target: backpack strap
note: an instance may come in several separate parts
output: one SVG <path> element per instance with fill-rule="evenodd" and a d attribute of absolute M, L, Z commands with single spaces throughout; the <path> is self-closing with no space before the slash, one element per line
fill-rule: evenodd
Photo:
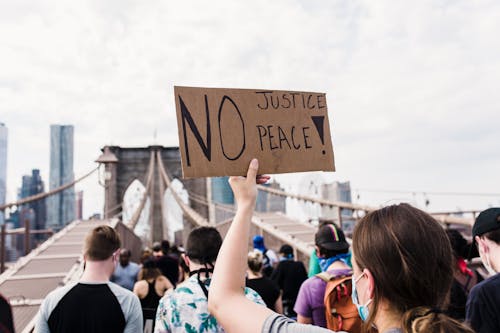
<path fill-rule="evenodd" d="M 324 272 L 314 275 L 319 278 L 325 282 L 328 283 L 333 277 L 334 279 L 334 275 L 330 274 L 327 272 Z"/>

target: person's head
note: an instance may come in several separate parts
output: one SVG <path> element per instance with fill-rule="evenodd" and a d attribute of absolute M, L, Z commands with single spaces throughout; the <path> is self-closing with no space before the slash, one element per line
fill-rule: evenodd
<path fill-rule="evenodd" d="M 490 208 L 483 211 L 477 217 L 472 229 L 472 233 L 478 249 L 481 258 L 484 265 L 491 275 L 492 274 L 500 271 L 500 208 Z"/>
<path fill-rule="evenodd" d="M 293 259 L 294 257 L 293 249 L 290 245 L 286 244 L 285 244 L 281 246 L 279 250 L 279 254 L 284 258 L 289 259 Z"/>
<path fill-rule="evenodd" d="M 140 263 L 143 264 L 144 264 L 145 261 L 153 257 L 152 252 L 152 250 L 148 247 L 146 247 L 142 250 L 140 258 Z"/>
<path fill-rule="evenodd" d="M 104 261 L 109 259 L 113 256 L 117 254 L 117 250 L 121 248 L 121 241 L 119 235 L 112 227 L 105 225 L 96 227 L 88 233 L 85 239 L 83 253 L 86 261 Z"/>
<path fill-rule="evenodd" d="M 315 241 L 317 256 L 320 258 L 330 258 L 342 254 L 348 253 L 349 249 L 349 245 L 346 240 L 345 236 L 342 230 L 333 224 L 328 223 L 320 225 L 315 235 Z"/>
<path fill-rule="evenodd" d="M 160 244 L 162 252 L 165 256 L 167 254 L 170 252 L 170 244 L 168 240 L 162 240 Z"/>
<path fill-rule="evenodd" d="M 154 258 L 155 257 L 160 257 L 164 255 L 163 250 L 162 252 L 162 247 L 160 242 L 154 242 L 152 248 Z"/>
<path fill-rule="evenodd" d="M 149 259 L 145 260 L 140 271 L 138 275 L 138 280 L 146 280 L 155 279 L 159 276 L 162 275 L 161 271 L 158 269 L 156 261 L 153 257 Z"/>
<path fill-rule="evenodd" d="M 120 252 L 119 258 L 120 264 L 123 267 L 125 267 L 129 265 L 131 255 L 131 251 L 127 249 L 121 249 Z"/>
<path fill-rule="evenodd" d="M 255 274 L 259 274 L 261 272 L 263 265 L 263 254 L 260 250 L 254 249 L 248 253 L 247 260 L 248 267 L 251 272 Z"/>
<path fill-rule="evenodd" d="M 366 328 L 381 321 L 384 315 L 402 318 L 401 325 L 404 332 L 470 332 L 441 312 L 446 305 L 449 291 L 453 280 L 452 250 L 444 229 L 428 214 L 407 204 L 400 204 L 383 208 L 369 213 L 358 222 L 353 232 L 353 289 L 357 290 L 353 293 L 366 320 Z"/>
<path fill-rule="evenodd" d="M 192 230 L 187 239 L 186 254 L 189 258 L 189 261 L 200 265 L 204 265 L 208 264 L 213 265 L 215 262 L 222 243 L 222 238 L 219 232 L 215 228 L 202 226 Z"/>
<path fill-rule="evenodd" d="M 255 235 L 253 238 L 253 248 L 261 251 L 264 252 L 266 251 L 266 248 L 264 243 L 264 239 L 262 235 Z"/>

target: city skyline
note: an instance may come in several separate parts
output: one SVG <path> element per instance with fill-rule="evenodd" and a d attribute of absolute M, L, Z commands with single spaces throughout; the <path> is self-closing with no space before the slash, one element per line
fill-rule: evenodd
<path fill-rule="evenodd" d="M 420 207 L 435 211 L 462 209 L 484 209 L 491 205 L 499 206 L 500 157 L 497 153 L 500 134 L 496 127 L 500 120 L 496 105 L 496 88 L 500 83 L 500 47 L 496 31 L 500 31 L 500 3 L 495 1 L 347 1 L 283 1 L 242 3 L 227 1 L 212 3 L 150 1 L 146 3 L 98 2 L 75 3 L 55 0 L 49 3 L 26 0 L 19 2 L 5 2 L 0 5 L 0 79 L 1 120 L 9 126 L 8 172 L 8 199 L 13 201 L 21 176 L 36 166 L 48 180 L 49 168 L 49 124 L 67 123 L 75 125 L 75 175 L 80 176 L 92 170 L 103 146 L 144 147 L 152 144 L 178 146 L 173 85 L 213 87 L 271 89 L 326 92 L 337 173 L 321 173 L 324 183 L 350 180 L 353 202 L 378 206 L 406 200 Z M 85 191 L 84 217 L 103 210 L 103 192 L 96 173 L 76 187 Z M 276 176 L 285 189 L 294 192 L 305 174 Z"/>

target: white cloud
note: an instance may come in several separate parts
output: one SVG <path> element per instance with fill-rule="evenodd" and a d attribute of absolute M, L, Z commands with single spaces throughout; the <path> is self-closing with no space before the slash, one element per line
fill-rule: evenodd
<path fill-rule="evenodd" d="M 177 145 L 177 137 L 172 85 L 259 88 L 322 91 L 327 93 L 338 173 L 328 176 L 332 179 L 351 179 L 354 187 L 484 192 L 498 192 L 500 161 L 498 150 L 500 117 L 496 105 L 496 92 L 500 79 L 500 42 L 496 35 L 500 27 L 500 4 L 495 1 L 300 1 L 217 1 L 104 1 L 68 2 L 57 0 L 40 2 L 24 0 L 0 3 L 0 118 L 9 128 L 8 192 L 12 200 L 21 176 L 34 167 L 40 168 L 47 182 L 49 125 L 53 123 L 75 124 L 75 174 L 82 174 L 91 168 L 103 145 L 144 146 L 153 143 L 156 129 L 160 145 Z M 85 212 L 89 214 L 102 208 L 100 189 L 90 182 L 86 187 Z M 452 206 L 452 198 L 441 206 Z"/>

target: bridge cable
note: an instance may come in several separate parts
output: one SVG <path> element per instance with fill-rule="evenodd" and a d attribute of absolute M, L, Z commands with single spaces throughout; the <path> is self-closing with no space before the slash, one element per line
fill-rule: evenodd
<path fill-rule="evenodd" d="M 364 211 L 365 213 L 373 211 L 379 209 L 379 207 L 367 206 L 345 202 L 337 201 L 332 201 L 301 195 L 294 194 L 279 190 L 263 186 L 264 185 L 258 185 L 258 189 L 269 193 L 275 195 L 299 200 L 300 201 L 305 201 L 320 204 L 320 206 L 327 206 L 332 208 L 336 207 L 356 211 Z M 431 213 L 430 215 L 434 217 L 438 221 L 445 224 L 450 224 L 450 223 L 470 226 L 473 224 L 473 220 L 468 218 L 458 217 L 440 213 Z"/>
<path fill-rule="evenodd" d="M 175 200 L 183 212 L 186 218 L 191 222 L 198 226 L 208 226 L 209 224 L 208 220 L 203 217 L 192 208 L 184 203 L 176 191 L 172 189 L 171 185 L 171 181 L 166 171 L 162 160 L 160 151 L 157 151 L 156 154 L 157 159 L 157 163 L 160 175 L 166 186 L 166 187 L 171 189 L 171 192 Z"/>
<path fill-rule="evenodd" d="M 129 228 L 133 230 L 137 224 L 141 215 L 146 202 L 148 197 L 148 194 L 150 190 L 153 176 L 154 166 L 154 160 L 155 156 L 153 152 L 151 152 L 150 157 L 150 159 L 146 181 L 146 188 L 142 198 L 139 205 L 134 212 L 134 213 L 130 219 L 126 224 Z"/>
<path fill-rule="evenodd" d="M 79 178 L 69 183 L 65 184 L 47 192 L 41 193 L 31 196 L 22 199 L 18 201 L 2 205 L 0 205 L 0 211 L 4 211 L 5 209 L 10 208 L 14 206 L 18 206 L 36 201 L 43 199 L 58 193 L 67 189 L 73 186 L 77 183 L 83 180 L 88 177 L 96 171 L 100 167 L 96 167 L 96 168 Z"/>

